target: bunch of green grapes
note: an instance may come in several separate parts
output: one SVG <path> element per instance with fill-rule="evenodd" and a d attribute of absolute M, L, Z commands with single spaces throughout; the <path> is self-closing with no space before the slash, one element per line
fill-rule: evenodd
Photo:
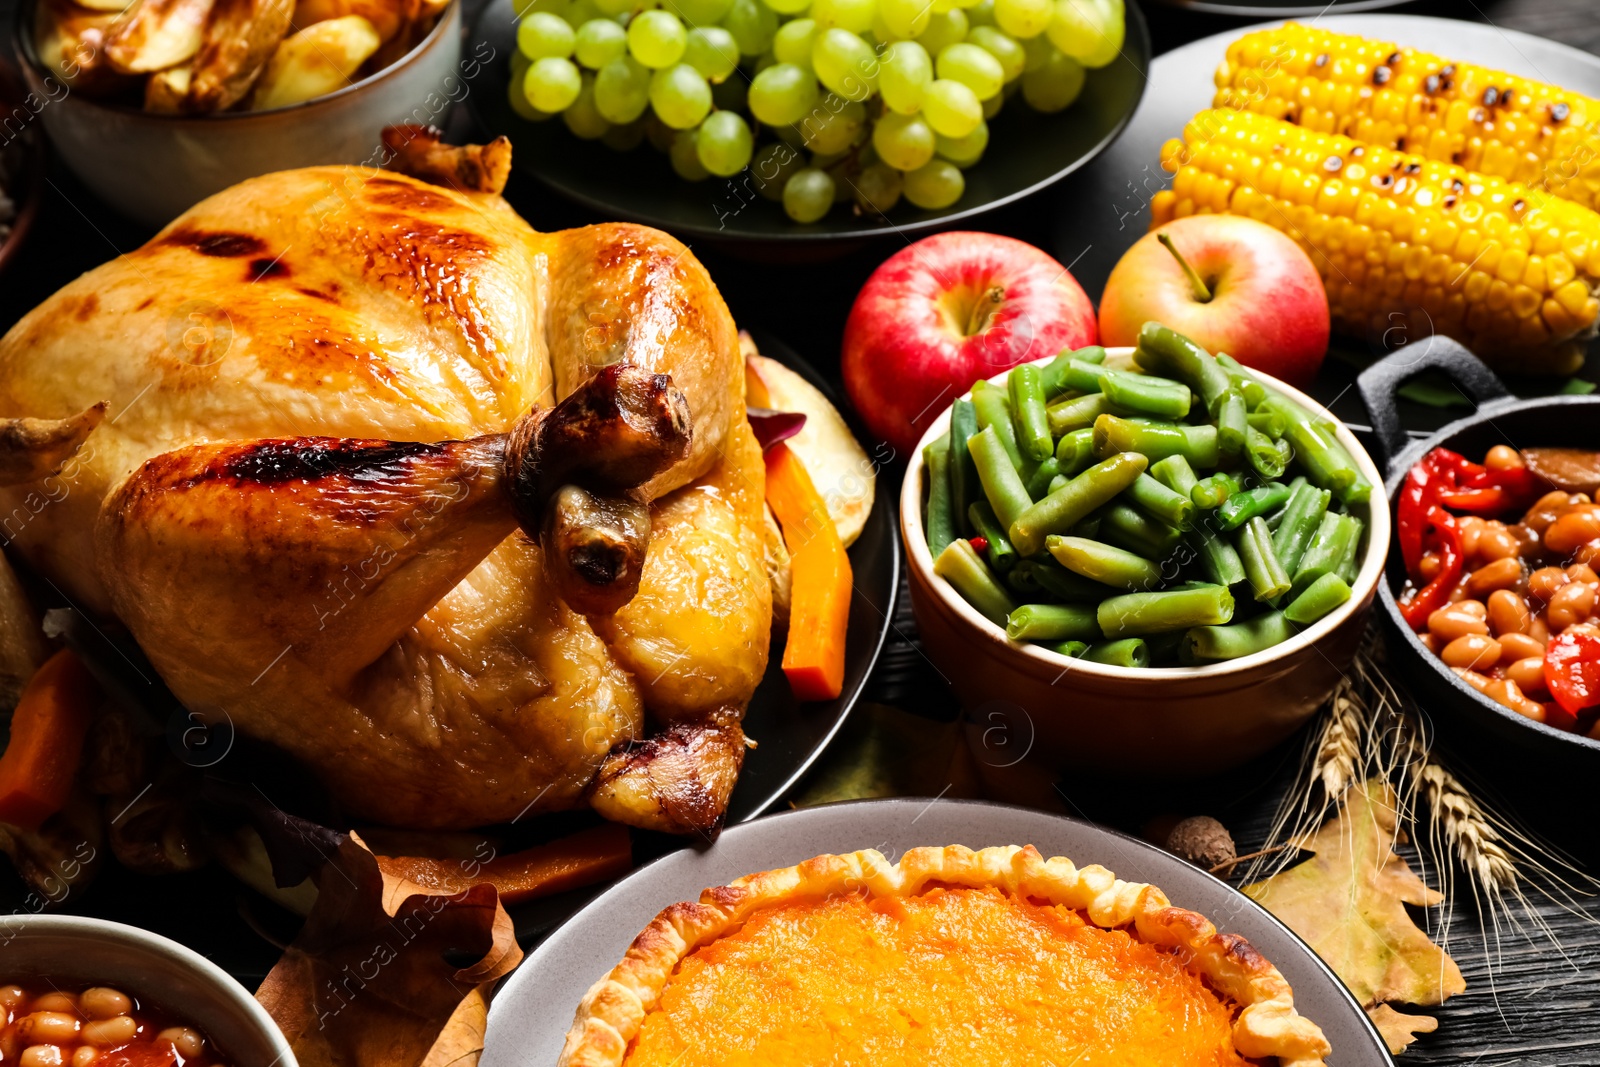
<path fill-rule="evenodd" d="M 1015 94 L 1041 113 L 1063 110 L 1079 96 L 1087 69 L 1105 66 L 1120 53 L 1125 29 L 1123 0 L 532 0 L 521 7 L 510 95 L 516 113 L 537 122 L 559 115 L 574 135 L 627 151 L 646 141 L 667 154 L 676 173 L 691 182 L 749 172 L 757 189 L 799 223 L 816 222 L 836 203 L 854 201 L 857 211 L 887 212 L 903 197 L 924 210 L 953 205 L 965 191 L 962 171 L 980 161 L 989 140 L 988 123 Z"/>

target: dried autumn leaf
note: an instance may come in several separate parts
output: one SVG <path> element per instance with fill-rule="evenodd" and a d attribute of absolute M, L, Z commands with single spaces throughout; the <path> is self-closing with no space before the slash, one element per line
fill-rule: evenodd
<path fill-rule="evenodd" d="M 1383 1037 L 1391 1054 L 1398 1054 L 1417 1040 L 1417 1034 L 1435 1032 L 1439 1022 L 1430 1016 L 1410 1015 L 1398 1012 L 1387 1004 L 1380 1004 L 1367 1009 L 1367 1014 Z"/>
<path fill-rule="evenodd" d="M 1442 896 L 1425 885 L 1392 848 L 1400 840 L 1394 795 L 1386 783 L 1363 782 L 1351 787 L 1339 816 L 1295 844 L 1316 854 L 1306 862 L 1243 889 L 1300 935 L 1329 965 L 1365 1007 L 1390 1002 L 1435 1006 L 1466 986 L 1456 962 L 1413 922 L 1404 905 L 1430 906 L 1441 902 Z"/>

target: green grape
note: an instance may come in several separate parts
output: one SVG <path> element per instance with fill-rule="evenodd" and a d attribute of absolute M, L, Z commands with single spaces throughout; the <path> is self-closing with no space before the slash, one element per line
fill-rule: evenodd
<path fill-rule="evenodd" d="M 929 21 L 928 27 L 916 40 L 927 52 L 930 56 L 937 56 L 944 47 L 965 40 L 969 27 L 965 13 L 959 10 L 951 10 L 944 12 L 936 11 Z"/>
<path fill-rule="evenodd" d="M 692 26 L 703 27 L 715 25 L 725 16 L 731 5 L 732 0 L 667 0 L 665 7 L 679 16 L 683 21 Z"/>
<path fill-rule="evenodd" d="M 571 26 L 578 27 L 585 22 L 595 18 L 606 17 L 599 10 L 593 0 L 575 0 L 568 7 L 563 16 Z"/>
<path fill-rule="evenodd" d="M 572 27 L 560 16 L 544 12 L 535 12 L 524 18 L 517 28 L 518 51 L 532 61 L 551 56 L 565 58 L 573 53 L 575 34 Z"/>
<path fill-rule="evenodd" d="M 662 69 L 676 64 L 683 58 L 687 43 L 687 33 L 681 21 L 672 13 L 660 10 L 649 10 L 640 13 L 631 20 L 627 29 L 629 52 L 644 66 L 654 69 Z"/>
<path fill-rule="evenodd" d="M 1086 75 L 1082 65 L 1060 52 L 1052 52 L 1051 57 L 1042 68 L 1024 74 L 1021 80 L 1023 96 L 1029 105 L 1037 111 L 1049 113 L 1062 110 L 1074 102 L 1082 91 Z"/>
<path fill-rule="evenodd" d="M 517 20 L 524 20 L 534 13 L 539 12 L 545 12 L 565 19 L 570 0 L 519 0 L 513 5 Z"/>
<path fill-rule="evenodd" d="M 729 11 L 722 21 L 722 25 L 733 34 L 743 56 L 758 56 L 769 50 L 778 25 L 777 16 L 773 9 L 758 0 L 734 0 Z"/>
<path fill-rule="evenodd" d="M 974 28 L 982 26 L 992 27 L 997 25 L 994 15 L 994 0 L 981 0 L 978 4 L 966 10 L 969 25 Z"/>
<path fill-rule="evenodd" d="M 986 148 L 989 140 L 989 130 L 986 122 L 980 122 L 971 133 L 962 138 L 948 138 L 941 135 L 936 137 L 936 152 L 938 156 L 964 169 L 978 162 Z"/>
<path fill-rule="evenodd" d="M 996 24 L 1007 33 L 1018 38 L 1031 38 L 1045 32 L 1056 12 L 1055 0 L 994 0 L 994 14 Z"/>
<path fill-rule="evenodd" d="M 906 198 L 918 207 L 931 210 L 948 207 L 960 199 L 965 187 L 964 177 L 959 169 L 947 161 L 936 159 L 918 169 L 905 174 L 903 180 L 903 191 Z"/>
<path fill-rule="evenodd" d="M 891 111 L 911 115 L 921 109 L 926 88 L 933 80 L 933 64 L 924 48 L 915 41 L 900 41 L 891 46 L 880 61 L 879 90 L 885 106 Z"/>
<path fill-rule="evenodd" d="M 743 76 L 728 78 L 712 86 L 713 107 L 721 110 L 744 111 L 748 110 L 747 106 L 748 84 Z"/>
<path fill-rule="evenodd" d="M 1058 51 L 1047 35 L 1042 35 L 1021 41 L 1026 60 L 1024 68 L 1024 73 L 1042 68 L 1048 61 L 1051 55 Z"/>
<path fill-rule="evenodd" d="M 825 170 L 831 170 L 839 163 L 851 157 L 852 153 L 847 149 L 843 151 L 828 153 L 812 153 L 810 160 L 810 167 Z"/>
<path fill-rule="evenodd" d="M 753 77 L 768 68 L 775 65 L 779 62 L 774 54 L 770 50 L 757 57 L 750 71 L 750 77 Z"/>
<path fill-rule="evenodd" d="M 857 168 L 853 158 L 848 153 L 844 158 L 823 169 L 834 182 L 834 203 L 845 203 L 853 200 L 853 180 Z"/>
<path fill-rule="evenodd" d="M 1047 28 L 1049 38 L 1062 53 L 1091 69 L 1105 66 L 1117 57 L 1123 44 L 1125 32 L 1125 15 L 1122 0 L 1054 0 L 1053 16 Z"/>
<path fill-rule="evenodd" d="M 610 61 L 597 72 L 595 80 L 595 104 L 600 113 L 613 123 L 626 124 L 639 118 L 651 102 L 649 95 L 651 72 L 631 56 L 624 55 Z"/>
<path fill-rule="evenodd" d="M 936 133 L 954 138 L 965 137 L 983 121 L 982 104 L 970 88 L 964 84 L 950 79 L 936 79 L 927 87 L 923 105 L 923 113 L 928 123 Z"/>
<path fill-rule="evenodd" d="M 872 26 L 878 0 L 813 0 L 809 13 L 821 28 L 839 28 L 858 34 L 867 32 Z"/>
<path fill-rule="evenodd" d="M 773 131 L 780 140 L 797 150 L 806 148 L 805 133 L 797 123 L 793 125 L 775 127 Z"/>
<path fill-rule="evenodd" d="M 961 7 L 959 0 L 933 0 L 932 7 L 932 11 L 937 14 L 941 14 L 956 10 Z"/>
<path fill-rule="evenodd" d="M 877 92 L 877 79 L 879 71 L 879 59 L 873 47 L 855 33 L 837 27 L 824 30 L 818 37 L 814 46 L 812 59 L 817 78 L 826 87 L 848 100 L 865 101 Z"/>
<path fill-rule="evenodd" d="M 750 161 L 753 148 L 753 139 L 749 126 L 741 116 L 731 111 L 717 111 L 708 116 L 699 128 L 696 137 L 698 159 L 708 172 L 716 176 L 729 177 L 743 170 Z"/>
<path fill-rule="evenodd" d="M 853 192 L 856 201 L 863 210 L 875 211 L 881 214 L 886 213 L 896 205 L 902 193 L 903 181 L 901 173 L 882 161 L 865 166 L 855 180 Z"/>
<path fill-rule="evenodd" d="M 677 131 L 668 126 L 652 113 L 642 118 L 646 139 L 655 150 L 662 153 L 669 152 L 677 136 Z"/>
<path fill-rule="evenodd" d="M 772 42 L 772 51 L 778 62 L 793 64 L 809 71 L 812 67 L 812 53 L 816 37 L 820 30 L 815 20 L 810 18 L 796 18 L 780 26 Z"/>
<path fill-rule="evenodd" d="M 872 144 L 881 160 L 897 170 L 908 171 L 922 166 L 932 159 L 935 151 L 935 133 L 921 115 L 908 115 L 886 112 L 879 120 L 873 131 Z"/>
<path fill-rule="evenodd" d="M 562 115 L 564 121 L 570 132 L 581 139 L 592 140 L 602 137 L 612 128 L 610 123 L 599 113 L 594 104 L 594 76 L 580 76 L 580 89 Z M 569 62 L 565 60 L 545 59 L 538 62 Z"/>
<path fill-rule="evenodd" d="M 879 0 L 878 9 L 883 22 L 898 39 L 908 39 L 916 37 L 926 30 L 932 15 L 931 0 Z"/>
<path fill-rule="evenodd" d="M 942 79 L 951 79 L 962 83 L 972 90 L 980 100 L 985 100 L 997 94 L 1005 83 L 1004 70 L 998 59 L 977 44 L 961 42 L 948 46 L 938 54 L 936 62 L 937 76 Z"/>
<path fill-rule="evenodd" d="M 763 198 L 775 202 L 782 202 L 783 188 L 789 177 L 805 167 L 804 157 L 797 149 L 785 143 L 766 144 L 753 158 L 751 168 L 758 192 Z"/>
<path fill-rule="evenodd" d="M 791 63 L 779 63 L 757 74 L 750 84 L 747 99 L 749 110 L 762 123 L 777 127 L 797 122 L 816 106 L 819 92 L 815 78 L 805 69 Z"/>
<path fill-rule="evenodd" d="M 985 121 L 990 120 L 1000 112 L 1009 94 L 1003 91 L 987 99 L 982 102 L 982 116 Z"/>
<path fill-rule="evenodd" d="M 683 60 L 715 84 L 724 80 L 737 69 L 739 58 L 738 48 L 731 34 L 721 26 L 699 27 L 689 30 Z"/>
<path fill-rule="evenodd" d="M 643 142 L 646 135 L 646 122 L 642 118 L 629 124 L 612 126 L 600 139 L 606 145 L 616 151 L 622 152 L 631 151 Z"/>
<path fill-rule="evenodd" d="M 805 146 L 813 151 L 828 154 L 843 152 L 854 144 L 861 133 L 866 117 L 865 108 L 859 103 L 849 101 L 830 93 L 798 124 Z"/>
<path fill-rule="evenodd" d="M 709 177 L 709 173 L 699 160 L 697 130 L 685 129 L 677 133 L 669 150 L 669 160 L 674 171 L 681 177 L 689 181 L 701 181 Z"/>
<path fill-rule="evenodd" d="M 704 76 L 688 65 L 681 63 L 654 73 L 649 82 L 649 100 L 656 114 L 668 125 L 681 130 L 698 126 L 708 113 L 712 103 L 710 87 Z"/>
<path fill-rule="evenodd" d="M 612 19 L 596 18 L 585 22 L 576 30 L 574 56 L 581 65 L 594 70 L 598 70 L 627 52 L 627 31 Z"/>
<path fill-rule="evenodd" d="M 523 86 L 523 80 L 513 69 L 513 78 L 508 88 L 509 102 L 515 114 L 530 122 L 543 122 L 555 116 L 540 110 L 532 105 Z"/>
<path fill-rule="evenodd" d="M 975 26 L 969 33 L 967 40 L 985 50 L 1000 63 L 1004 81 L 1008 84 L 1022 74 L 1027 62 L 1027 55 L 1022 44 L 994 27 L 986 26 Z"/>
<path fill-rule="evenodd" d="M 592 3 L 599 13 L 605 16 L 614 18 L 628 14 L 634 9 L 635 0 L 587 0 L 587 2 Z"/>
<path fill-rule="evenodd" d="M 784 185 L 782 200 L 786 212 L 792 220 L 802 223 L 811 223 L 823 218 L 833 206 L 835 194 L 835 181 L 825 171 L 813 168 L 805 168 L 793 174 Z"/>
<path fill-rule="evenodd" d="M 810 7 L 812 0 L 765 0 L 766 6 L 778 13 L 784 15 L 796 15 L 804 13 Z"/>
<path fill-rule="evenodd" d="M 557 57 L 546 57 L 531 63 L 523 80 L 524 90 L 531 104 L 542 111 L 553 113 L 564 111 L 576 100 L 583 86 L 582 77 L 577 67 L 568 59 Z"/>

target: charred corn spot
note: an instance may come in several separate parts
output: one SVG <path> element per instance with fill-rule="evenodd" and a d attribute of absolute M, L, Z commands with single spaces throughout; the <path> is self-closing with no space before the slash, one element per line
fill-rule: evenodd
<path fill-rule="evenodd" d="M 1379 41 L 1293 23 L 1245 35 L 1233 43 L 1217 73 L 1214 106 L 1250 111 L 1291 122 L 1313 132 L 1338 134 L 1547 190 L 1584 206 L 1600 208 L 1600 132 L 1589 126 L 1600 119 L 1600 102 L 1555 86 Z"/>
<path fill-rule="evenodd" d="M 1401 318 L 1418 331 L 1437 331 L 1456 338 L 1490 361 L 1533 373 L 1569 373 L 1581 363 L 1583 349 L 1600 322 L 1600 213 L 1546 191 L 1440 160 L 1278 121 L 1259 109 L 1202 111 L 1162 152 L 1163 165 L 1174 174 L 1172 189 L 1152 199 L 1153 226 L 1194 213 L 1225 212 L 1253 217 L 1285 232 L 1304 246 L 1325 282 L 1336 329 L 1380 340 Z M 1276 77 L 1294 72 L 1300 53 L 1272 44 L 1273 31 L 1237 41 L 1230 54 L 1276 57 Z M 1350 54 L 1349 77 L 1366 77 L 1396 49 L 1361 42 L 1362 51 Z M 1532 91 L 1499 78 L 1494 97 L 1518 105 Z M 1318 96 L 1315 86 L 1299 86 L 1291 99 L 1296 107 Z M 1406 85 L 1406 52 L 1388 85 Z M 1457 80 L 1479 78 L 1460 67 Z M 1405 97 L 1384 106 L 1404 109 Z"/>

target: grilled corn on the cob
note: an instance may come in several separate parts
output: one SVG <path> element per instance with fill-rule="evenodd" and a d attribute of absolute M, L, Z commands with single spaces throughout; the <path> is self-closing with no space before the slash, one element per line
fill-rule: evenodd
<path fill-rule="evenodd" d="M 1216 74 L 1215 106 L 1250 110 L 1322 133 L 1335 133 L 1544 189 L 1591 208 L 1600 206 L 1600 131 L 1590 127 L 1600 119 L 1600 101 L 1541 82 L 1387 43 L 1292 23 L 1273 29 L 1249 33 L 1233 42 Z"/>
<path fill-rule="evenodd" d="M 1484 359 L 1520 373 L 1568 374 L 1582 364 L 1583 348 L 1600 322 L 1600 214 L 1527 186 L 1335 135 L 1321 134 L 1251 112 L 1216 109 L 1200 113 L 1162 152 L 1163 167 L 1175 174 L 1173 185 L 1152 199 L 1152 226 L 1193 213 L 1228 213 L 1256 218 L 1294 237 L 1306 249 L 1323 277 L 1336 329 L 1376 340 L 1391 340 L 1401 328 L 1414 338 L 1434 331 L 1460 340 Z"/>

